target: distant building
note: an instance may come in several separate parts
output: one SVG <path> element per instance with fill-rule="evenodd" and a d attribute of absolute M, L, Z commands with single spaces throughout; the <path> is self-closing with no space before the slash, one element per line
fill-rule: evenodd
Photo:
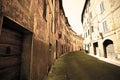
<path fill-rule="evenodd" d="M 69 29 L 69 34 L 71 43 L 71 47 L 72 47 L 71 51 L 78 51 L 83 49 L 83 40 L 82 35 L 77 35 L 76 32 L 74 32 L 70 27 Z"/>
<path fill-rule="evenodd" d="M 62 36 L 62 39 L 61 37 L 63 44 L 62 43 L 63 47 L 62 51 L 63 49 L 63 52 L 77 51 L 82 49 L 83 48 L 82 43 L 83 45 L 83 40 L 82 36 L 76 34 L 76 32 L 72 30 L 67 18 L 65 15 L 64 11 L 62 9 L 61 12 L 60 17 L 61 15 L 60 20 L 61 18 L 60 28 Z"/>
<path fill-rule="evenodd" d="M 82 19 L 84 34 L 84 49 L 86 50 L 91 54 L 96 55 L 98 56 L 107 58 L 116 60 L 120 60 L 120 13 L 119 15 L 120 9 L 120 1 L 118 0 L 86 0 L 84 8 L 82 14 Z"/>

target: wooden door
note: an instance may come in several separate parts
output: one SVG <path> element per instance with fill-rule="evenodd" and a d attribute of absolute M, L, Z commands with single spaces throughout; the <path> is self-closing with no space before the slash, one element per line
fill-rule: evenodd
<path fill-rule="evenodd" d="M 20 68 L 21 63 L 21 59 L 22 45 L 22 34 L 11 29 L 5 28 L 3 28 L 0 36 L 0 80 L 20 80 L 20 69 L 21 67 Z"/>
<path fill-rule="evenodd" d="M 115 56 L 114 55 L 115 51 L 114 53 L 114 48 L 113 44 L 109 44 L 106 48 L 106 53 L 107 51 L 108 58 L 113 59 L 114 59 Z"/>

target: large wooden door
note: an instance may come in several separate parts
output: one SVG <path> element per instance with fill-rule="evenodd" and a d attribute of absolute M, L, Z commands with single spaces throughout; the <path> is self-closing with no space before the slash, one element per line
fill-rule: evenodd
<path fill-rule="evenodd" d="M 3 28 L 1 32 L 0 39 L 0 80 L 20 80 L 20 69 L 21 67 L 20 68 L 21 63 L 21 59 L 22 45 L 22 34 L 18 32 L 11 29 L 5 28 Z"/>
<path fill-rule="evenodd" d="M 109 44 L 106 48 L 106 50 L 108 58 L 113 59 L 115 58 L 114 53 L 115 53 L 114 50 L 114 45 L 113 44 Z"/>

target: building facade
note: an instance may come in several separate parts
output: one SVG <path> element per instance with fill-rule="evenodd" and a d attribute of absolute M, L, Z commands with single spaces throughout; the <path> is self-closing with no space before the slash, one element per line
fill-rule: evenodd
<path fill-rule="evenodd" d="M 74 32 L 70 27 L 69 29 L 69 33 L 70 39 L 71 49 L 69 50 L 74 51 L 78 51 L 83 49 L 83 40 L 82 35 L 77 35 L 76 32 Z"/>
<path fill-rule="evenodd" d="M 70 50 L 65 50 L 66 45 L 67 45 L 64 37 L 62 35 L 67 32 L 66 31 L 62 29 L 61 22 L 61 14 L 64 12 L 62 6 L 62 0 L 13 0 L 8 0 L 6 1 L 0 0 L 0 79 L 3 80 L 43 80 L 47 75 L 53 64 L 56 59 L 64 53 L 69 51 Z M 69 30 L 67 25 L 66 25 L 65 29 Z M 69 39 L 69 35 L 66 35 L 68 40 Z M 68 25 L 70 23 L 64 22 Z"/>
<path fill-rule="evenodd" d="M 84 8 L 82 14 L 82 19 L 84 34 L 84 40 L 83 45 L 84 43 L 84 49 L 90 53 L 91 54 L 106 58 L 115 60 L 119 60 L 120 58 L 120 48 L 119 50 L 120 44 L 120 34 L 119 36 L 120 30 L 120 16 L 119 18 L 120 14 L 117 12 L 120 12 L 120 1 L 118 0 L 86 0 Z"/>
<path fill-rule="evenodd" d="M 50 28 L 54 28 L 54 23 L 53 25 L 54 19 L 54 2 L 51 0 L 26 0 L 28 1 L 20 0 L 9 0 L 5 1 L 0 1 L 0 67 L 0 78 L 3 80 L 11 80 L 9 79 L 18 80 L 43 80 L 46 74 L 47 75 L 50 68 L 53 63 L 55 51 L 54 35 L 51 30 Z"/>
<path fill-rule="evenodd" d="M 65 15 L 64 11 L 62 9 L 61 12 L 60 17 L 61 15 L 60 20 L 61 20 L 60 27 L 61 34 L 62 46 L 63 47 L 62 50 L 65 54 L 65 52 L 77 51 L 81 50 L 83 47 L 82 43 L 83 45 L 83 39 L 81 35 L 76 35 L 78 34 L 74 31 L 72 29 L 70 25 L 66 16 Z"/>

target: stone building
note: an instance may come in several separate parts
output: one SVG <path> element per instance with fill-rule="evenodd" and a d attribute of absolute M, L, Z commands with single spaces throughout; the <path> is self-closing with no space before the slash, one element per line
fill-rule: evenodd
<path fill-rule="evenodd" d="M 60 25 L 61 23 L 60 16 L 61 18 L 60 13 L 61 15 L 61 11 L 63 11 L 62 2 L 62 0 L 56 0 L 55 6 L 56 4 L 55 11 L 55 20 L 56 32 L 56 36 L 55 34 L 56 38 L 56 55 L 57 59 L 63 52 L 62 47 L 63 42 L 62 44 L 62 33 Z"/>
<path fill-rule="evenodd" d="M 120 1 L 118 0 L 86 0 L 84 8 L 82 14 L 82 19 L 84 34 L 84 49 L 88 51 L 91 54 L 102 57 L 115 60 L 119 60 L 120 58 L 120 48 L 119 50 L 120 44 L 120 19 L 119 15 L 120 17 L 119 11 L 120 13 Z"/>
<path fill-rule="evenodd" d="M 74 39 L 75 47 L 74 51 L 78 51 L 83 49 L 83 44 L 82 46 L 83 42 L 83 39 L 81 35 L 74 35 Z"/>
<path fill-rule="evenodd" d="M 61 10 L 60 15 L 60 19 L 61 23 L 60 24 L 60 28 L 62 36 L 61 38 L 62 40 L 63 46 L 62 44 L 64 54 L 65 52 L 69 52 L 71 50 L 68 49 L 69 47 L 70 46 L 68 41 L 70 36 L 67 34 L 69 31 L 69 27 L 70 27 L 67 17 L 66 18 L 65 14 L 63 10 Z"/>
<path fill-rule="evenodd" d="M 75 33 L 70 27 L 69 29 L 69 33 L 71 46 L 71 51 L 78 51 L 82 49 L 83 49 L 83 39 L 81 35 L 77 35 L 76 31 Z"/>
<path fill-rule="evenodd" d="M 1 0 L 0 3 L 0 34 L 1 32 L 0 39 L 0 79 L 3 80 L 11 80 L 9 79 L 16 80 L 42 80 L 48 72 L 53 62 L 53 56 L 55 52 L 55 48 L 54 37 L 53 38 L 54 34 L 50 30 L 50 28 L 54 28 L 54 22 L 53 24 L 54 18 L 54 4 L 55 2 L 51 0 L 6 0 L 8 1 Z M 48 26 L 51 25 L 53 26 Z"/>
<path fill-rule="evenodd" d="M 56 32 L 55 31 L 56 29 L 54 24 L 55 20 L 54 22 L 55 16 L 55 9 L 54 11 L 55 5 L 55 0 L 48 0 L 46 7 L 46 12 L 47 16 L 46 14 L 47 26 L 48 32 L 49 36 L 48 34 L 49 42 L 49 50 L 48 59 L 49 63 L 48 61 L 49 67 L 48 69 L 49 71 L 52 65 L 56 59 L 56 42 L 55 44 L 56 39 L 55 34 Z"/>
<path fill-rule="evenodd" d="M 77 51 L 81 49 L 82 49 L 83 44 L 83 40 L 82 36 L 77 35 L 77 33 L 73 31 L 70 25 L 66 16 L 65 15 L 64 11 L 61 11 L 61 18 L 60 16 L 61 20 L 60 26 L 61 24 L 60 28 L 61 26 L 61 33 L 62 37 L 61 38 L 63 42 L 63 50 L 64 54 L 66 52 L 74 51 Z"/>
<path fill-rule="evenodd" d="M 82 46 L 82 37 L 78 36 L 77 35 L 70 27 L 71 27 L 66 16 L 65 15 L 64 10 L 62 5 L 62 1 L 60 0 L 56 0 L 56 5 L 57 5 L 55 9 L 55 19 L 56 33 L 56 56 L 58 57 L 62 55 L 64 53 L 72 51 L 80 50 L 80 45 L 82 49 L 82 47 L 81 44 Z M 76 40 L 76 44 L 74 44 L 74 47 L 76 47 L 74 50 L 73 47 L 73 43 L 75 43 Z M 74 38 L 74 42 L 73 40 Z M 71 36 L 72 35 L 74 36 Z"/>
<path fill-rule="evenodd" d="M 64 37 L 63 36 L 62 32 L 67 33 L 61 29 L 64 26 L 61 26 L 61 15 L 63 12 L 62 4 L 62 0 L 6 0 L 0 0 L 0 80 L 43 80 L 48 73 L 50 69 L 57 57 L 58 57 L 64 53 L 70 51 L 63 49 L 67 46 L 65 46 L 66 42 Z M 67 36 L 67 39 L 69 39 L 69 36 Z M 65 26 L 68 27 L 67 25 Z M 69 30 L 68 28 L 66 29 Z"/>

